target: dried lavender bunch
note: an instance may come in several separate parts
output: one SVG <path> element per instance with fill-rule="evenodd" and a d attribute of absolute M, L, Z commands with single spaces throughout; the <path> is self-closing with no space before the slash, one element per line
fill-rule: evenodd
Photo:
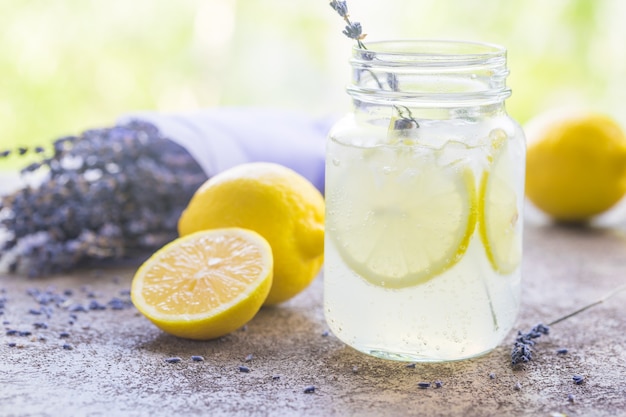
<path fill-rule="evenodd" d="M 529 332 L 523 333 L 519 331 L 511 352 L 511 365 L 515 367 L 521 364 L 531 361 L 533 356 L 533 348 L 536 343 L 535 339 L 537 339 L 543 335 L 548 335 L 550 330 L 550 326 L 557 324 L 602 303 L 622 291 L 626 290 L 626 285 L 621 285 L 600 299 L 592 303 L 586 305 L 574 311 L 551 322 L 548 325 L 538 324 L 532 328 Z"/>
<path fill-rule="evenodd" d="M 0 199 L 0 264 L 12 272 L 26 273 L 30 276 L 41 276 L 72 269 L 84 261 L 122 258 L 135 254 L 137 250 L 149 250 L 162 245 L 175 237 L 178 217 L 195 191 L 206 179 L 206 174 L 186 150 L 161 134 L 154 125 L 140 121 L 132 121 L 111 127 L 88 130 L 77 136 L 63 137 L 55 140 L 50 152 L 38 147 L 33 150 L 42 158 L 20 170 L 27 185 Z M 39 178 L 34 185 L 27 183 L 34 178 Z M 25 147 L 16 152 L 22 154 L 27 152 Z M 11 151 L 4 151 L 0 155 L 8 156 Z"/>

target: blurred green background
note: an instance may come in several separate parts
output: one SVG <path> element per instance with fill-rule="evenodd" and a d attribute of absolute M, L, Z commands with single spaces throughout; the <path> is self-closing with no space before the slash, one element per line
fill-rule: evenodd
<path fill-rule="evenodd" d="M 112 123 L 123 113 L 139 110 L 182 111 L 203 107 L 245 105 L 298 108 L 319 115 L 345 112 L 349 103 L 343 89 L 349 78 L 348 57 L 353 42 L 342 35 L 343 23 L 325 0 L 118 0 L 0 1 L 0 148 L 45 144 L 57 137 Z M 369 40 L 408 38 L 451 38 L 498 43 L 507 46 L 513 93 L 507 104 L 510 114 L 522 123 L 543 110 L 564 105 L 584 107 L 609 113 L 622 123 L 626 123 L 626 107 L 621 103 L 626 90 L 626 56 L 624 52 L 626 4 L 625 0 L 537 0 L 515 1 L 489 0 L 348 0 L 352 20 L 361 22 Z"/>

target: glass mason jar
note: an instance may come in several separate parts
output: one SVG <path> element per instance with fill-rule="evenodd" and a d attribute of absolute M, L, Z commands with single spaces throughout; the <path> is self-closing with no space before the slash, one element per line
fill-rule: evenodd
<path fill-rule="evenodd" d="M 355 110 L 334 125 L 327 140 L 326 171 L 326 216 L 324 286 L 324 310 L 329 327 L 338 338 L 361 352 L 388 359 L 429 362 L 459 360 L 484 354 L 495 348 L 513 327 L 519 308 L 525 165 L 525 138 L 519 125 L 506 113 L 504 100 L 511 95 L 507 85 L 506 49 L 495 45 L 465 41 L 380 41 L 367 44 L 367 49 L 355 47 L 351 58 L 352 83 L 348 88 Z"/>

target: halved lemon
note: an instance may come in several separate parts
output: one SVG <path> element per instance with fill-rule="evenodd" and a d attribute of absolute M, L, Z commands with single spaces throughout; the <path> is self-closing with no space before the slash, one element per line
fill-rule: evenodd
<path fill-rule="evenodd" d="M 332 170 L 327 178 L 331 192 L 327 197 L 328 223 L 326 231 L 343 260 L 353 271 L 372 284 L 383 287 L 397 289 L 421 284 L 440 274 L 458 262 L 468 247 L 477 220 L 475 182 L 473 172 L 466 166 L 441 166 L 432 150 L 416 154 L 417 150 L 407 147 L 396 149 L 390 148 L 377 148 L 375 152 L 362 152 L 350 157 L 343 158 L 340 166 Z"/>
<path fill-rule="evenodd" d="M 199 232 L 177 239 L 160 249 L 139 268 L 133 279 L 131 290 L 132 301 L 139 311 L 163 331 L 179 337 L 203 340 L 216 338 L 232 332 L 245 324 L 255 316 L 268 295 L 272 282 L 273 259 L 271 249 L 267 241 L 257 233 L 243 228 L 226 228 Z"/>
<path fill-rule="evenodd" d="M 498 152 L 489 171 L 484 172 L 481 180 L 479 200 L 479 232 L 489 260 L 494 270 L 503 275 L 510 274 L 519 266 L 522 256 L 522 247 L 520 221 L 520 211 L 518 205 L 518 198 L 515 188 L 514 180 L 515 176 L 511 162 L 507 156 L 507 146 L 499 146 Z"/>

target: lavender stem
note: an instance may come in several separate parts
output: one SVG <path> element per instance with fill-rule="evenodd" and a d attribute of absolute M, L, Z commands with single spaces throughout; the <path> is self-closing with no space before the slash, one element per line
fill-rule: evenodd
<path fill-rule="evenodd" d="M 622 291 L 626 290 L 626 284 L 625 284 L 618 287 L 606 295 L 602 298 L 575 311 L 559 318 L 553 321 L 548 324 L 549 327 L 565 320 L 580 313 L 589 309 L 604 302 Z"/>
<path fill-rule="evenodd" d="M 591 308 L 609 299 L 620 292 L 626 289 L 626 284 L 622 284 L 600 299 L 585 306 L 575 311 L 557 319 L 551 322 L 547 325 L 539 324 L 534 327 L 527 333 L 523 333 L 519 330 L 511 352 L 511 363 L 514 367 L 520 364 L 526 363 L 533 359 L 533 348 L 538 337 L 549 334 L 549 330 L 551 326 L 567 319 Z"/>

